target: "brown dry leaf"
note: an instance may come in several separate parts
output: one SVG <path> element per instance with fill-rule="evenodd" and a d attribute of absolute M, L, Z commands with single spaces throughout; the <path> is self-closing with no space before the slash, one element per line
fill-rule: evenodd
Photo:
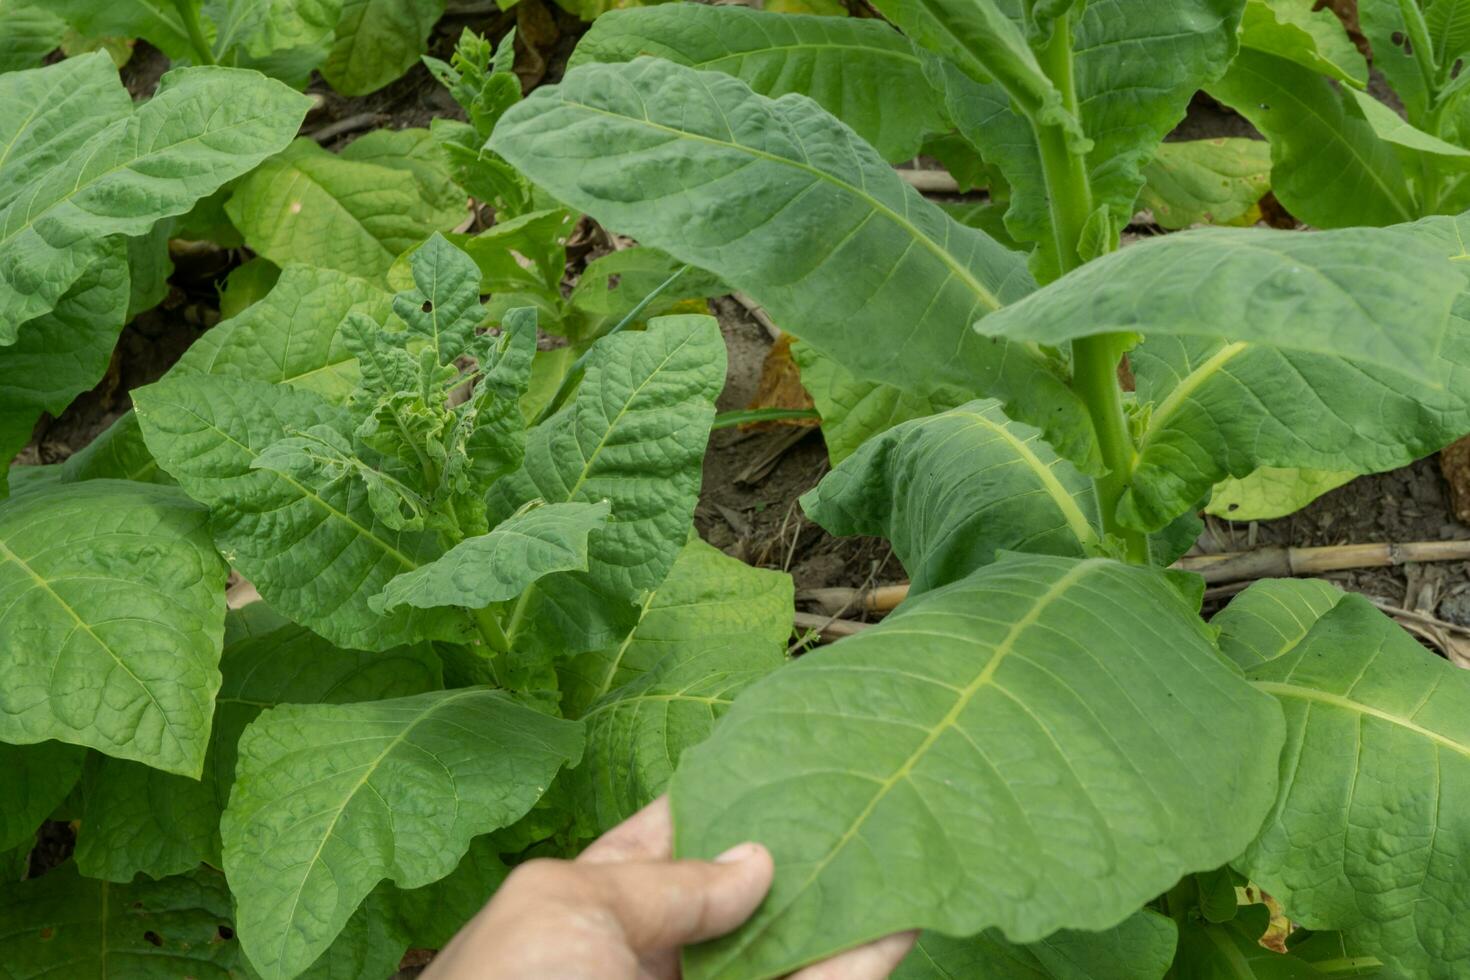
<path fill-rule="evenodd" d="M 763 362 L 758 388 L 747 408 L 752 409 L 774 408 L 799 410 L 814 408 L 813 401 L 801 382 L 799 369 L 791 355 L 792 336 L 784 333 L 771 347 Z M 769 430 L 787 426 L 810 427 L 820 424 L 818 419 L 808 418 L 749 423 L 741 426 L 742 430 Z"/>

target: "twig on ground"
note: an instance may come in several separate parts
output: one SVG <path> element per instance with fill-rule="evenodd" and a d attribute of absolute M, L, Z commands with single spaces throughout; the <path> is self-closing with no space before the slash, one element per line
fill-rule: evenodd
<path fill-rule="evenodd" d="M 371 128 L 387 122 L 390 118 L 387 114 L 379 112 L 363 112 L 342 119 L 311 131 L 305 134 L 320 144 L 324 144 L 337 137 L 363 129 Z"/>
<path fill-rule="evenodd" d="M 816 614 L 797 612 L 793 623 L 797 629 L 809 630 L 817 633 L 823 642 L 832 642 L 841 638 L 854 635 L 868 628 L 871 624 L 835 618 L 831 618 Z"/>
<path fill-rule="evenodd" d="M 746 294 L 739 292 L 730 293 L 732 299 L 747 311 L 767 333 L 773 342 L 778 341 L 783 334 L 782 328 L 776 325 L 760 304 Z"/>
<path fill-rule="evenodd" d="M 961 192 L 958 184 L 954 177 L 942 170 L 922 169 L 896 170 L 902 180 L 922 193 L 949 194 L 957 194 Z"/>

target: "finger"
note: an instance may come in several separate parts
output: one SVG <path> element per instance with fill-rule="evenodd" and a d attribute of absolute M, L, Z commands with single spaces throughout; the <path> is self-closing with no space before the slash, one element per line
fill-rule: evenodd
<path fill-rule="evenodd" d="M 915 930 L 891 935 L 879 940 L 854 948 L 822 962 L 804 968 L 791 975 L 787 980 L 883 980 L 888 977 L 915 945 L 918 934 Z"/>
<path fill-rule="evenodd" d="M 757 844 L 743 844 L 731 849 L 712 862 L 689 861 L 595 865 L 595 884 L 603 907 L 618 920 L 629 946 L 640 953 L 669 948 L 724 935 L 748 919 L 770 889 L 774 868 L 769 851 Z"/>
<path fill-rule="evenodd" d="M 585 849 L 576 860 L 585 863 L 612 863 L 666 861 L 672 857 L 672 822 L 668 796 L 659 797 L 620 824 L 609 830 Z"/>

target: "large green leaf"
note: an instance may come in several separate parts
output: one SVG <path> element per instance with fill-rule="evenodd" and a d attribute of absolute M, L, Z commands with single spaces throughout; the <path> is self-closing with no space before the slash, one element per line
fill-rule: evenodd
<path fill-rule="evenodd" d="M 556 196 L 612 227 L 704 269 L 756 298 L 779 323 L 859 376 L 892 383 L 923 394 L 944 383 L 1016 401 L 1021 418 L 1045 423 L 1049 435 L 1073 458 L 1094 459 L 1091 427 L 1079 402 L 1038 353 L 1023 345 L 984 342 L 963 327 L 1034 288 L 1021 255 L 954 221 L 901 181 L 877 153 L 813 102 L 795 95 L 768 100 L 736 78 L 642 57 L 627 64 L 590 64 L 574 69 L 559 86 L 541 88 L 503 116 L 489 145 Z"/>
<path fill-rule="evenodd" d="M 578 717 L 595 702 L 636 681 L 668 659 L 671 663 L 732 645 L 743 646 L 755 658 L 762 649 L 785 646 L 792 630 L 793 583 L 786 574 L 751 567 L 692 536 L 678 555 L 665 579 L 641 600 L 636 625 L 614 645 L 580 656 L 559 668 L 563 694 L 562 707 L 567 716 Z"/>
<path fill-rule="evenodd" d="M 1101 259 L 981 323 L 980 328 L 1049 344 L 1103 330 L 1138 331 L 1149 339 L 1130 354 L 1141 413 L 1133 478 L 1118 511 L 1125 523 L 1144 529 L 1157 528 L 1189 509 L 1219 480 L 1272 466 L 1372 472 L 1404 464 L 1449 442 L 1470 425 L 1459 390 L 1470 330 L 1454 308 L 1465 281 L 1460 269 L 1445 258 L 1456 245 L 1453 219 L 1436 219 L 1405 228 L 1344 230 L 1306 235 L 1258 230 L 1209 229 L 1168 236 Z M 1148 281 L 1146 302 L 1139 286 Z"/>
<path fill-rule="evenodd" d="M 550 503 L 611 501 L 611 521 L 589 541 L 587 571 L 563 571 L 540 580 L 521 600 L 510 628 L 513 650 L 520 638 L 564 656 L 605 647 L 619 641 L 637 621 L 637 601 L 661 584 L 687 538 L 700 485 L 702 460 L 714 414 L 714 401 L 725 381 L 726 355 L 723 339 L 712 317 L 677 316 L 655 319 L 643 333 L 624 332 L 601 340 L 591 350 L 586 373 L 573 402 L 528 434 L 523 468 L 495 484 L 489 499 L 500 520 L 535 498 Z"/>
<path fill-rule="evenodd" d="M 564 502 L 535 507 L 506 519 L 486 534 L 465 539 L 434 562 L 392 579 L 372 605 L 388 609 L 403 605 L 419 607 L 458 606 L 473 609 L 516 598 L 537 579 L 557 572 L 588 569 L 588 536 L 605 525 L 611 508 L 607 500 L 596 504 Z"/>
<path fill-rule="evenodd" d="M 44 173 L 31 173 L 26 187 L 0 213 L 0 343 L 13 343 L 19 325 L 48 311 L 106 247 L 107 235 L 143 235 L 159 219 L 187 211 L 195 202 L 282 148 L 297 129 L 309 103 L 304 96 L 256 73 L 223 68 L 190 68 L 168 73 L 154 96 L 129 115 L 110 123 Z M 96 53 L 89 58 L 107 60 L 106 54 Z"/>
<path fill-rule="evenodd" d="M 1381 226 L 1411 220 L 1419 215 L 1401 163 L 1392 145 L 1378 137 L 1369 123 L 1358 114 L 1347 110 L 1346 98 L 1323 76 L 1279 56 L 1246 48 L 1241 51 L 1224 77 L 1208 86 L 1209 93 L 1244 116 L 1271 141 L 1273 192 L 1294 216 L 1321 229 L 1361 225 Z"/>
<path fill-rule="evenodd" d="M 1163 143 L 1144 170 L 1146 182 L 1138 202 L 1140 207 L 1149 209 L 1160 226 L 1174 231 L 1194 224 L 1231 224 L 1245 216 L 1270 188 L 1271 161 L 1269 145 L 1262 141 L 1242 137 Z"/>
<path fill-rule="evenodd" d="M 1162 980 L 1173 961 L 1178 932 L 1173 921 L 1155 912 L 1141 910 L 1111 929 L 1098 932 L 1063 930 L 1037 942 L 1023 946 L 1007 943 L 994 929 L 970 938 L 958 939 L 931 932 L 921 935 L 914 949 L 893 974 L 894 980 L 963 980 L 979 976 L 992 980 Z"/>
<path fill-rule="evenodd" d="M 426 128 L 375 130 L 364 135 L 341 149 L 338 155 L 343 159 L 374 164 L 411 173 L 417 181 L 421 196 L 426 205 L 425 216 L 437 227 L 453 227 L 468 215 L 466 193 L 455 184 L 450 172 L 450 161 L 443 147 Z"/>
<path fill-rule="evenodd" d="M 832 465 L 839 464 L 870 439 L 900 423 L 955 407 L 970 399 L 962 389 L 940 388 L 927 395 L 912 393 L 898 386 L 859 379 L 831 358 L 805 343 L 792 345 L 792 357 L 799 367 L 802 381 L 821 417 L 822 432 Z"/>
<path fill-rule="evenodd" d="M 238 932 L 254 967 L 266 978 L 293 977 L 324 951 L 377 882 L 388 877 L 405 889 L 423 886 L 451 872 L 475 835 L 509 825 L 531 808 L 563 764 L 575 764 L 582 753 L 582 726 L 524 707 L 500 691 L 474 688 L 352 705 L 283 706 L 268 710 L 248 726 L 240 741 L 237 779 L 221 826 L 225 869 L 238 905 Z"/>
<path fill-rule="evenodd" d="M 222 676 L 202 779 L 194 780 L 153 770 L 134 763 L 101 757 L 91 759 L 83 781 L 84 804 L 75 855 L 79 869 L 88 876 L 127 883 L 140 872 L 155 878 L 186 871 L 203 862 L 220 865 L 220 819 L 234 781 L 238 740 L 243 730 L 263 709 L 284 703 L 348 703 L 406 696 L 441 688 L 437 658 L 422 645 L 377 653 L 343 650 L 299 626 L 276 623 L 253 635 L 245 624 L 250 610 L 230 613 L 226 627 L 237 636 L 227 640 L 220 666 Z"/>
<path fill-rule="evenodd" d="M 949 583 L 994 560 L 999 550 L 1081 557 L 1096 553 L 1101 544 L 1093 483 L 1041 441 L 1039 430 L 1007 419 L 996 401 L 977 401 L 935 416 L 900 424 L 865 444 L 801 499 L 803 509 L 815 521 L 836 535 L 866 534 L 887 537 L 911 577 L 914 593 Z"/>
<path fill-rule="evenodd" d="M 1343 596 L 1289 651 L 1247 670 L 1247 680 L 1282 703 L 1287 722 L 1287 743 L 1281 755 L 1279 798 L 1256 839 L 1235 865 L 1281 902 L 1291 918 L 1312 929 L 1339 929 L 1357 939 L 1389 966 L 1414 977 L 1461 977 L 1470 966 L 1470 898 L 1464 889 L 1459 856 L 1470 841 L 1470 811 L 1462 804 L 1470 792 L 1470 675 L 1428 652 L 1363 597 Z"/>
<path fill-rule="evenodd" d="M 349 415 L 312 392 L 260 382 L 194 374 L 165 380 L 133 391 L 135 410 L 151 453 L 191 496 L 210 507 L 210 529 L 221 551 L 273 607 L 343 647 L 381 650 L 452 629 L 457 617 L 404 607 L 384 617 L 370 610 L 368 600 L 395 576 L 432 561 L 443 552 L 437 540 L 428 533 L 393 531 L 376 517 L 359 482 L 342 480 L 321 491 L 290 476 L 251 466 L 271 444 L 317 425 L 333 426 L 346 437 L 354 425 Z"/>
<path fill-rule="evenodd" d="M 770 847 L 778 867 L 772 891 L 750 922 L 736 932 L 690 952 L 689 977 L 772 977 L 865 940 L 917 926 L 962 936 L 996 926 L 1010 942 L 1032 943 L 1062 928 L 1107 929 L 1190 871 L 1216 867 L 1244 848 L 1275 797 L 1273 772 L 1281 741 L 1280 711 L 1219 659 L 1206 629 L 1163 572 L 1109 561 L 1015 555 L 906 603 L 880 625 L 806 657 L 746 689 L 709 741 L 687 752 L 672 785 L 677 853 L 709 857 L 741 840 L 758 839 Z"/>
<path fill-rule="evenodd" d="M 1130 220 L 1143 178 L 1141 171 L 1163 138 L 1182 118 L 1193 93 L 1223 72 L 1236 51 L 1236 32 L 1244 0 L 1187 0 L 1160 5 L 1139 4 L 1125 0 L 1092 0 L 1071 20 L 1074 85 L 1082 132 L 1092 143 L 1085 156 L 1094 200 L 1112 238 Z M 998 83 L 983 84 L 954 65 L 934 65 L 932 71 L 959 131 L 1003 174 L 1012 192 L 1005 225 L 1019 241 L 1041 243 L 1037 256 L 1039 279 L 1050 280 L 1057 275 L 1048 196 L 1035 135 L 1029 122 L 1012 110 L 1009 93 Z M 952 0 L 945 0 L 935 6 L 961 8 Z M 1010 3 L 1013 18 L 1020 4 Z"/>
<path fill-rule="evenodd" d="M 670 4 L 612 11 L 597 20 L 579 42 L 568 65 L 572 68 L 587 62 L 623 62 L 648 54 L 699 69 L 722 71 L 742 79 L 757 93 L 774 98 L 793 92 L 809 97 L 860 135 L 892 163 L 915 157 L 924 138 L 947 128 L 918 58 L 906 38 L 877 20 L 781 14 L 733 6 L 719 7 L 689 4 Z"/>
<path fill-rule="evenodd" d="M 1314 579 L 1276 579 L 1255 582 L 1212 619 L 1212 624 L 1220 630 L 1219 645 L 1222 652 L 1244 669 L 1249 669 L 1289 653 L 1299 643 L 1316 621 L 1337 605 L 1346 594 L 1329 583 Z"/>
<path fill-rule="evenodd" d="M 1237 521 L 1267 520 L 1287 516 L 1300 510 L 1315 499 L 1355 478 L 1358 474 L 1349 471 L 1262 467 L 1243 477 L 1223 480 L 1212 489 L 1206 512 L 1215 516 Z"/>
<path fill-rule="evenodd" d="M 337 91 L 348 96 L 366 95 L 391 82 L 417 63 L 424 51 L 429 33 L 444 11 L 444 0 L 343 0 L 341 16 L 330 52 L 322 69 L 323 76 Z"/>
<path fill-rule="evenodd" d="M 0 887 L 0 958 L 6 977 L 18 980 L 65 977 L 69 980 L 102 980 L 119 977 L 142 980 L 173 980 L 188 976 L 200 980 L 229 980 L 240 975 L 240 945 L 228 933 L 232 902 L 223 877 L 205 868 L 186 876 L 121 885 L 81 877 L 70 861 L 37 879 Z"/>
<path fill-rule="evenodd" d="M 172 59 L 189 60 L 195 54 L 187 28 L 177 5 L 171 0 L 109 0 L 105 3 L 94 0 L 44 0 L 45 7 L 63 18 L 84 37 L 142 38 L 157 47 Z"/>
<path fill-rule="evenodd" d="M 329 152 L 308 138 L 301 138 L 240 182 L 224 208 L 250 248 L 279 265 L 300 262 L 367 278 L 382 277 L 400 254 L 438 230 L 445 230 L 454 223 L 424 198 L 417 176 L 409 169 L 349 159 Z"/>
<path fill-rule="evenodd" d="M 66 23 L 54 14 L 40 7 L 30 5 L 26 0 L 0 0 L 0 18 L 4 21 L 6 30 L 0 36 L 0 73 L 36 68 L 44 57 L 58 47 L 66 30 Z"/>
<path fill-rule="evenodd" d="M 274 287 L 260 300 L 206 332 L 186 352 L 165 377 L 211 374 L 276 383 L 313 391 L 336 403 L 343 403 L 356 385 L 359 375 L 355 357 L 344 342 L 339 328 L 349 313 L 361 313 L 381 324 L 387 324 L 391 310 L 391 296 L 370 282 L 328 269 L 288 263 Z"/>
<path fill-rule="evenodd" d="M 0 772 L 5 773 L 6 804 L 0 811 L 0 851 L 31 844 L 38 827 L 70 793 L 80 775 L 84 752 L 77 747 L 49 740 L 40 744 L 19 746 L 0 743 Z"/>
<path fill-rule="evenodd" d="M 197 776 L 202 768 L 219 677 L 226 571 L 208 538 L 205 512 L 173 489 L 111 481 L 93 481 L 22 496 L 0 507 L 0 649 L 5 659 L 0 675 L 0 738 L 13 743 L 32 743 L 54 738 L 184 775 Z"/>

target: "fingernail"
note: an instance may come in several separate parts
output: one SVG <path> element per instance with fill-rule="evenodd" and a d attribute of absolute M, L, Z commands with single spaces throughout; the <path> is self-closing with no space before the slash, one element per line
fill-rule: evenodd
<path fill-rule="evenodd" d="M 720 864 L 738 863 L 747 860 L 755 855 L 758 851 L 759 845 L 752 842 L 747 842 L 732 847 L 715 858 L 713 863 Z"/>

